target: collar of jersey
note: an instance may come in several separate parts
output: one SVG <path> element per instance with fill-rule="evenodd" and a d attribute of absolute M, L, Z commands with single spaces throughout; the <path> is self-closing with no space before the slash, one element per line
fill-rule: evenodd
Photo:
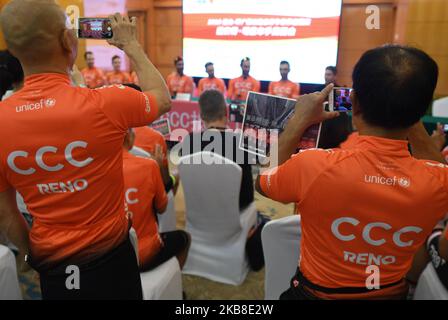
<path fill-rule="evenodd" d="M 410 153 L 408 149 L 408 141 L 404 140 L 400 140 L 390 139 L 373 136 L 366 136 L 360 135 L 357 139 L 354 147 L 358 149 L 369 150 L 381 153 L 388 153 L 393 154 L 396 156 L 410 156 Z"/>
<path fill-rule="evenodd" d="M 26 87 L 31 86 L 48 86 L 48 88 L 50 88 L 56 84 L 60 83 L 61 84 L 70 84 L 70 80 L 67 74 L 51 73 L 43 73 L 39 74 L 34 74 L 26 77 L 24 86 Z"/>

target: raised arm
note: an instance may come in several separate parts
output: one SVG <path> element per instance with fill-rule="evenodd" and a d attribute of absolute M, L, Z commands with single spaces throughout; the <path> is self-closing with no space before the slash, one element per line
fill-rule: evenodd
<path fill-rule="evenodd" d="M 326 112 L 323 107 L 323 103 L 331 91 L 333 86 L 329 85 L 321 91 L 310 94 L 303 95 L 299 97 L 296 103 L 294 116 L 287 122 L 285 129 L 279 137 L 278 150 L 278 165 L 282 164 L 290 158 L 295 152 L 303 134 L 307 128 L 313 124 L 321 122 L 338 116 L 338 112 Z"/>
<path fill-rule="evenodd" d="M 422 122 L 421 121 L 414 125 L 409 132 L 408 139 L 411 146 L 412 153 L 413 157 L 418 159 L 431 160 L 443 163 L 446 163 L 438 147 L 431 138 L 427 132 Z"/>
<path fill-rule="evenodd" d="M 123 50 L 131 60 L 138 77 L 142 91 L 151 94 L 156 98 L 159 116 L 169 111 L 171 107 L 171 101 L 169 92 L 164 80 L 159 72 L 151 62 L 140 45 L 137 39 L 136 17 L 131 18 L 122 16 L 118 13 L 114 15 L 109 17 L 111 20 L 111 24 L 114 35 L 112 39 L 108 40 L 109 44 L 113 45 Z"/>

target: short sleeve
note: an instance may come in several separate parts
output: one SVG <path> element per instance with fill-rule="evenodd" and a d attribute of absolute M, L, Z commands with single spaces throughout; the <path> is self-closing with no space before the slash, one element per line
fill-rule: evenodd
<path fill-rule="evenodd" d="M 234 84 L 235 80 L 233 79 L 232 78 L 229 82 L 228 91 L 228 97 L 232 100 L 234 99 L 233 94 L 234 96 Z"/>
<path fill-rule="evenodd" d="M 203 91 L 203 85 L 204 79 L 201 79 L 198 84 L 198 95 L 201 95 Z"/>
<path fill-rule="evenodd" d="M 223 94 L 225 94 L 226 90 L 226 86 L 224 80 L 220 79 L 219 80 L 220 86 Z"/>
<path fill-rule="evenodd" d="M 284 203 L 299 202 L 303 199 L 309 187 L 314 181 L 319 174 L 325 170 L 327 161 L 325 161 L 325 151 L 321 150 L 307 150 L 293 156 L 283 164 L 278 167 L 268 170 L 260 175 L 260 187 L 264 194 L 271 199 Z"/>
<path fill-rule="evenodd" d="M 268 93 L 272 95 L 274 94 L 273 89 L 273 82 L 270 82 L 269 84 Z"/>
<path fill-rule="evenodd" d="M 255 81 L 254 91 L 256 92 L 260 92 L 260 82 L 256 80 Z"/>
<path fill-rule="evenodd" d="M 158 108 L 155 97 L 147 93 L 143 93 L 131 88 L 121 85 L 117 85 L 115 86 L 105 87 L 95 90 L 101 97 L 101 101 L 100 106 L 102 110 L 115 126 L 124 131 L 130 128 L 139 127 L 147 125 L 154 121 L 158 115 Z"/>

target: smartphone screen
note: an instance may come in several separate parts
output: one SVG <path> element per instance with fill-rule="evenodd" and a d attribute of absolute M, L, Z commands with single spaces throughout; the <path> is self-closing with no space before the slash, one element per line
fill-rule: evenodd
<path fill-rule="evenodd" d="M 109 39 L 113 37 L 113 32 L 111 27 L 110 20 L 106 18 L 79 18 L 79 24 L 78 37 L 85 39 Z"/>
<path fill-rule="evenodd" d="M 332 107 L 333 111 L 345 112 L 353 110 L 352 109 L 352 103 L 350 98 L 351 88 L 340 87 L 336 87 L 335 89 L 334 87 L 331 96 L 329 100 L 330 104 L 330 108 Z"/>
<path fill-rule="evenodd" d="M 448 124 L 444 124 L 443 129 L 445 134 L 448 134 Z"/>

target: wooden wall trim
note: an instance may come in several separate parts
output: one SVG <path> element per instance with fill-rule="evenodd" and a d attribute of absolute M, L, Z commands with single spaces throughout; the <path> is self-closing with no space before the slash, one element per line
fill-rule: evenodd
<path fill-rule="evenodd" d="M 182 1 L 180 0 L 172 0 L 168 1 L 164 0 L 158 0 L 154 1 L 154 7 L 157 8 L 182 8 Z"/>

